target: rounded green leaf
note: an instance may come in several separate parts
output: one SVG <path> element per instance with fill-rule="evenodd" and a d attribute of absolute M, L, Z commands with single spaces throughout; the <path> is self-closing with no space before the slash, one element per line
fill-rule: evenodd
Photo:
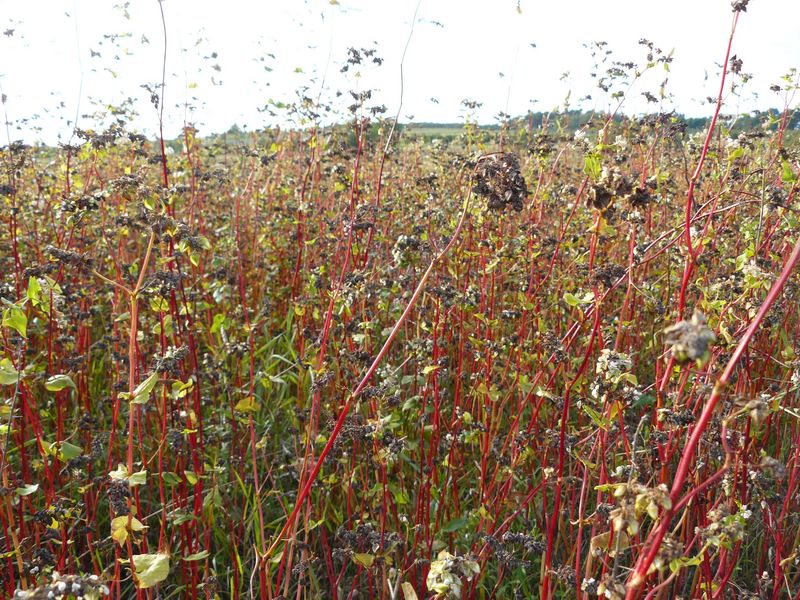
<path fill-rule="evenodd" d="M 17 305 L 13 305 L 4 311 L 2 321 L 3 326 L 9 327 L 17 331 L 23 338 L 27 337 L 26 331 L 27 325 L 27 317 L 24 311 Z"/>
<path fill-rule="evenodd" d="M 27 496 L 32 494 L 36 492 L 39 488 L 39 484 L 28 484 L 23 486 L 15 488 L 15 493 L 19 496 Z"/>
<path fill-rule="evenodd" d="M 69 387 L 76 389 L 75 384 L 69 376 L 64 374 L 58 374 L 47 379 L 45 383 L 45 387 L 48 391 L 57 392 Z"/>
<path fill-rule="evenodd" d="M 19 373 L 13 366 L 12 362 L 7 358 L 3 358 L 0 362 L 0 385 L 15 385 L 17 382 L 19 377 Z"/>

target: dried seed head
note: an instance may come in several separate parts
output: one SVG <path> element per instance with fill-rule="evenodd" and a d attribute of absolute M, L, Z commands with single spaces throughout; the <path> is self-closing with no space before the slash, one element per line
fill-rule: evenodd
<path fill-rule="evenodd" d="M 749 0 L 733 0 L 731 4 L 732 8 L 734 12 L 746 12 Z"/>
<path fill-rule="evenodd" d="M 480 158 L 475 168 L 475 176 L 476 182 L 473 188 L 473 192 L 487 199 L 487 208 L 491 210 L 500 211 L 510 206 L 517 211 L 521 211 L 523 207 L 523 201 L 527 197 L 528 192 L 525 180 L 521 173 L 518 158 L 512 154 L 493 154 Z"/>
<path fill-rule="evenodd" d="M 705 364 L 710 356 L 709 347 L 717 340 L 714 334 L 706 325 L 706 317 L 697 310 L 689 321 L 681 321 L 665 329 L 665 343 L 671 347 L 673 357 L 681 365 L 693 360 L 700 367 Z"/>

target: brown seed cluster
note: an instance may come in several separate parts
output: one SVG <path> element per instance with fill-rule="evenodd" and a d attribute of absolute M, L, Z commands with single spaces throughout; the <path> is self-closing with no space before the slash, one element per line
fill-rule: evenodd
<path fill-rule="evenodd" d="M 509 206 L 518 211 L 522 211 L 524 199 L 529 195 L 525 180 L 521 172 L 518 158 L 512 154 L 493 154 L 480 158 L 475 168 L 475 176 L 476 182 L 473 188 L 474 193 L 487 199 L 487 208 L 496 211 L 501 211 Z"/>
<path fill-rule="evenodd" d="M 628 178 L 623 175 L 617 166 L 611 169 L 603 168 L 600 178 L 589 190 L 587 198 L 587 202 L 589 206 L 602 211 L 607 210 L 612 204 L 615 198 L 624 196 L 630 193 L 633 187 L 632 182 Z"/>
<path fill-rule="evenodd" d="M 681 364 L 691 361 L 704 361 L 708 356 L 710 346 L 716 341 L 716 336 L 706 325 L 706 318 L 702 313 L 695 311 L 690 321 L 683 320 L 665 329 L 665 343 L 672 348 L 672 353 L 677 362 Z"/>

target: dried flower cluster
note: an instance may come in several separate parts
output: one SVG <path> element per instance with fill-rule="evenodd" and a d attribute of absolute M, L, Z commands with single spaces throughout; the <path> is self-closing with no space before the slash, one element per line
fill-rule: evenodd
<path fill-rule="evenodd" d="M 528 191 L 524 177 L 521 172 L 519 161 L 516 155 L 508 153 L 490 155 L 480 158 L 475 168 L 475 184 L 473 188 L 473 192 L 486 199 L 488 210 L 503 211 L 508 206 L 517 211 L 522 211 L 524 199 L 528 196 Z"/>
<path fill-rule="evenodd" d="M 680 321 L 664 330 L 664 341 L 671 349 L 672 355 L 679 364 L 694 362 L 701 365 L 707 361 L 710 356 L 710 346 L 716 341 L 716 337 L 706 324 L 706 318 L 702 313 L 695 311 L 690 320 Z"/>
<path fill-rule="evenodd" d="M 460 556 L 455 556 L 444 550 L 438 554 L 436 559 L 431 562 L 426 581 L 428 589 L 434 593 L 436 598 L 457 600 L 462 597 L 463 580 L 469 581 L 474 577 L 480 574 L 480 568 L 477 562 Z"/>

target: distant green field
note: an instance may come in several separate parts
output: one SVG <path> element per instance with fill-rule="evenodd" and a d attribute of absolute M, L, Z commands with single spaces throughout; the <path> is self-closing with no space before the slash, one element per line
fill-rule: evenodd
<path fill-rule="evenodd" d="M 408 134 L 414 134 L 426 137 L 454 137 L 459 135 L 464 132 L 464 128 L 459 126 L 445 126 L 441 127 L 433 126 L 415 126 L 411 125 L 406 127 L 404 131 Z"/>

